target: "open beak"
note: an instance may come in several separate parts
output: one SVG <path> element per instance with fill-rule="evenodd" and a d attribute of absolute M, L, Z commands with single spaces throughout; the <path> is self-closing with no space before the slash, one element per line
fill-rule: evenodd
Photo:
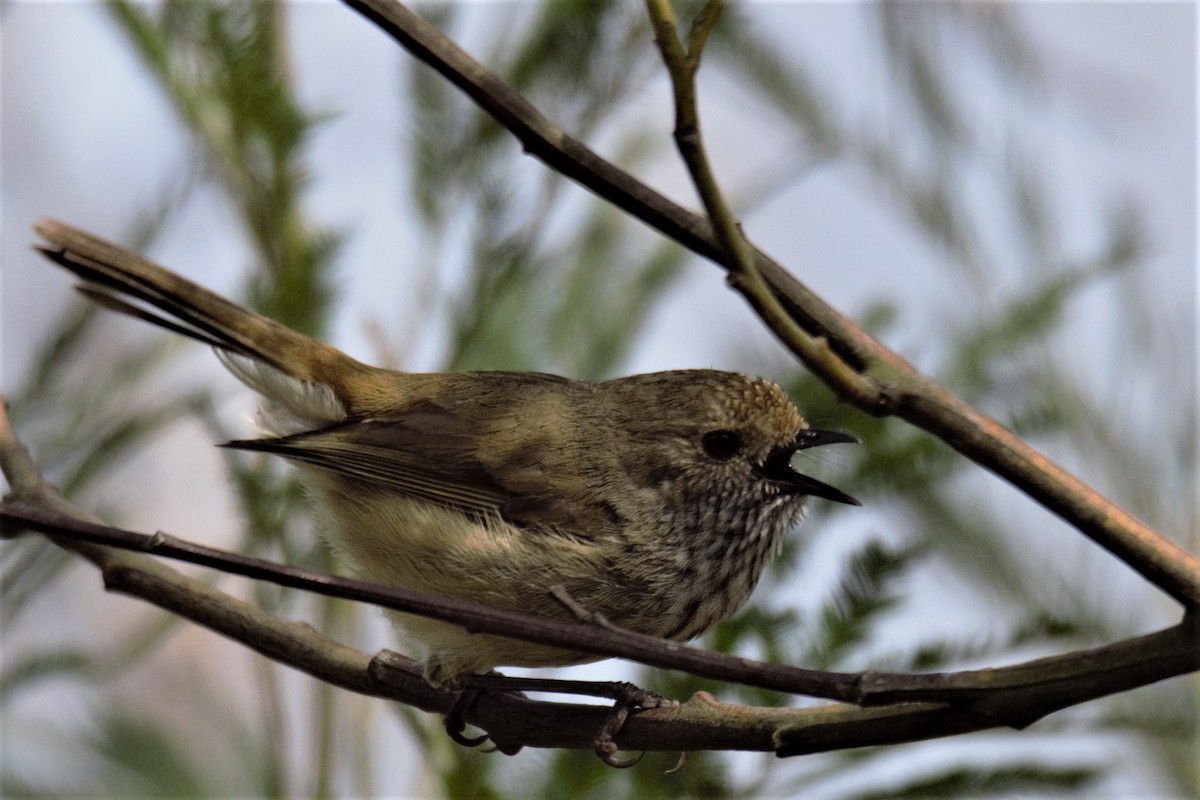
<path fill-rule="evenodd" d="M 822 498 L 836 502 L 858 506 L 862 505 L 857 499 L 836 488 L 797 471 L 791 465 L 792 457 L 800 450 L 835 443 L 859 443 L 858 439 L 852 435 L 831 431 L 811 429 L 804 429 L 792 444 L 776 449 L 762 465 L 761 471 L 769 479 L 785 485 L 792 491 L 798 494 Z"/>

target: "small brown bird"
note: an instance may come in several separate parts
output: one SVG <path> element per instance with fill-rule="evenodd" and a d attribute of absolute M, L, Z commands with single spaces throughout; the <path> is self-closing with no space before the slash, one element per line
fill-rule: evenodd
<path fill-rule="evenodd" d="M 40 251 L 91 284 L 87 294 L 103 304 L 212 345 L 226 368 L 261 396 L 260 421 L 269 438 L 229 443 L 236 448 L 277 454 L 297 464 L 327 535 L 364 579 L 508 610 L 562 618 L 569 613 L 549 592 L 559 586 L 579 605 L 626 629 L 683 641 L 727 618 L 744 604 L 789 527 L 801 517 L 808 495 L 858 505 L 852 497 L 791 467 L 792 458 L 800 449 L 856 439 L 845 434 L 810 429 L 784 391 L 768 380 L 712 370 L 667 371 L 598 382 L 520 372 L 408 373 L 371 367 L 311 338 L 262 317 L 122 248 L 57 221 L 44 220 L 34 228 L 49 244 Z M 473 635 L 453 624 L 397 613 L 420 655 L 430 684 L 451 686 L 498 666 L 557 666 L 596 660 L 595 656 L 489 635 Z M 114 291 L 170 314 L 174 322 L 116 296 Z"/>

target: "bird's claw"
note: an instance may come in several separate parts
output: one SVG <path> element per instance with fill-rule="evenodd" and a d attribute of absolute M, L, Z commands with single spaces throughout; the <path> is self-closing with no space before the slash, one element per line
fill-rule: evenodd
<path fill-rule="evenodd" d="M 608 766 L 621 769 L 626 769 L 634 766 L 640 762 L 644 756 L 644 752 L 628 759 L 617 759 L 615 756 L 619 749 L 615 741 L 615 737 L 623 727 L 632 708 L 650 709 L 674 706 L 678 703 L 652 691 L 646 690 L 630 683 L 619 683 L 616 687 L 613 707 L 593 740 L 594 753 Z"/>
<path fill-rule="evenodd" d="M 459 745 L 472 748 L 477 747 L 488 741 L 490 737 L 485 733 L 476 737 L 469 737 L 462 734 L 466 727 L 464 717 L 466 713 L 478 697 L 480 691 L 466 687 L 458 696 L 443 720 L 444 727 L 450 738 Z"/>
<path fill-rule="evenodd" d="M 671 699 L 652 691 L 644 689 L 630 683 L 624 683 L 619 697 L 615 698 L 617 702 L 626 705 L 631 708 L 652 709 L 673 707 L 679 705 L 678 701 Z"/>
<path fill-rule="evenodd" d="M 645 754 L 644 752 L 638 754 L 628 759 L 619 759 L 614 756 L 618 750 L 616 743 L 608 742 L 604 744 L 597 743 L 595 752 L 602 762 L 611 767 L 619 769 L 627 769 L 637 765 L 643 758 Z"/>
<path fill-rule="evenodd" d="M 453 720 L 448 717 L 444 721 L 446 732 L 453 741 L 462 746 L 473 748 L 481 745 L 488 741 L 490 737 L 485 733 L 475 737 L 469 737 L 464 735 L 462 731 L 465 730 L 466 725 L 461 719 Z"/>
<path fill-rule="evenodd" d="M 643 758 L 644 752 L 630 759 L 619 759 L 615 757 L 619 749 L 615 741 L 615 735 L 622 729 L 631 709 L 631 705 L 618 699 L 609 713 L 593 741 L 594 752 L 608 766 L 621 769 L 629 768 L 637 764 Z"/>
<path fill-rule="evenodd" d="M 604 683 L 548 681 L 521 678 L 507 679 L 496 672 L 481 676 L 473 676 L 472 680 L 476 685 L 466 687 L 455 700 L 444 720 L 446 731 L 453 741 L 466 747 L 478 747 L 491 739 L 487 734 L 472 738 L 463 735 L 466 725 L 464 717 L 482 691 L 518 691 L 516 687 L 528 685 L 529 690 L 553 691 L 606 696 L 615 700 L 613 705 L 593 739 L 593 751 L 606 765 L 616 768 L 629 768 L 639 763 L 644 753 L 629 759 L 616 759 L 619 748 L 615 740 L 622 729 L 631 711 L 635 709 L 652 709 L 676 706 L 677 702 L 628 682 Z M 496 743 L 495 749 L 510 755 L 520 750 L 520 746 L 506 746 Z"/>

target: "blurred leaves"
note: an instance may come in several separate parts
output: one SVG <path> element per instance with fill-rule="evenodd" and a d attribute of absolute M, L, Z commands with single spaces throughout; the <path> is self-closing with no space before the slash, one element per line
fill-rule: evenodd
<path fill-rule="evenodd" d="M 830 669 L 842 663 L 845 657 L 870 638 L 872 622 L 901 599 L 894 585 L 916 555 L 915 551 L 894 553 L 875 541 L 869 541 L 853 554 L 841 571 L 838 584 L 826 601 L 810 630 L 816 630 L 816 637 L 810 633 L 807 657 L 799 661 L 816 669 Z"/>
<path fill-rule="evenodd" d="M 92 743 L 97 752 L 115 772 L 122 773 L 116 780 L 125 784 L 129 794 L 162 797 L 207 797 L 205 765 L 195 762 L 194 753 L 185 740 L 177 740 L 175 732 L 149 722 L 144 715 L 127 715 L 119 711 L 104 720 L 101 729 L 94 737 Z"/>
<path fill-rule="evenodd" d="M 1035 792 L 1040 796 L 1085 790 L 1095 782 L 1098 770 L 1083 768 L 1025 767 L 1018 766 L 992 769 L 986 767 L 954 769 L 904 785 L 889 787 L 885 791 L 856 794 L 856 800 L 890 800 L 904 798 L 927 800 L 942 798 L 1011 796 L 1015 793 Z"/>
<path fill-rule="evenodd" d="M 285 50 L 285 18 L 279 2 L 236 3 L 169 0 L 155 11 L 127 0 L 108 0 L 109 9 L 201 149 L 199 154 L 236 209 L 254 250 L 258 269 L 250 280 L 249 299 L 253 307 L 287 326 L 318 336 L 321 332 L 330 309 L 331 291 L 327 273 L 339 241 L 339 235 L 319 228 L 306 219 L 299 201 L 308 181 L 302 149 L 314 127 L 325 115 L 306 112 L 293 94 Z"/>
<path fill-rule="evenodd" d="M 1119 199 L 1097 213 L 1109 235 L 1085 254 L 1068 254 L 1040 155 L 1013 129 L 1002 148 L 989 149 L 950 57 L 965 59 L 1017 103 L 1042 91 L 1043 60 L 1009 8 L 990 4 L 864 6 L 890 80 L 888 125 L 849 124 L 841 100 L 804 58 L 754 29 L 753 8 L 730 8 L 713 36 L 702 73 L 706 108 L 748 99 L 796 147 L 743 182 L 757 192 L 799 178 L 811 164 L 837 160 L 860 167 L 877 194 L 920 240 L 947 256 L 946 280 L 966 278 L 950 309 L 911 308 L 888 296 L 853 315 L 884 338 L 914 328 L 914 316 L 937 320 L 933 372 L 1021 434 L 1069 441 L 1152 499 L 1158 475 L 1130 474 L 1139 445 L 1123 427 L 1108 425 L 1105 405 L 1051 345 L 1081 297 L 1119 277 L 1133 282 L 1150 243 L 1136 206 Z M 971 466 L 942 443 L 897 423 L 852 413 L 807 373 L 757 355 L 742 370 L 777 374 L 816 425 L 852 430 L 864 444 L 820 464 L 822 478 L 849 487 L 879 514 L 866 524 L 819 504 L 770 570 L 751 607 L 703 638 L 705 647 L 809 667 L 931 670 L 1119 638 L 1133 621 L 1074 588 L 1078 565 L 1033 563 L 1010 519 L 987 503 Z M 674 287 L 690 256 L 519 154 L 519 145 L 432 71 L 406 63 L 400 156 L 412 166 L 408 200 L 420 219 L 428 315 L 448 319 L 444 362 L 451 368 L 537 369 L 596 379 L 620 371 L 659 300 Z M 193 167 L 129 228 L 143 248 L 203 182 L 216 187 L 234 210 L 254 259 L 245 294 L 267 316 L 319 336 L 332 312 L 339 235 L 304 212 L 311 167 L 304 148 L 330 111 L 304 108 L 291 85 L 285 6 L 275 3 L 109 0 L 108 9 L 192 139 Z M 1090 792 L 1104 767 L 1087 761 L 1046 764 L 1035 740 L 985 764 L 947 742 L 948 765 L 875 789 L 884 751 L 873 749 L 780 762 L 757 756 L 692 753 L 678 773 L 675 754 L 650 754 L 635 770 L 612 771 L 587 752 L 524 753 L 514 760 L 453 746 L 428 716 L 402 708 L 393 715 L 423 748 L 424 788 L 452 798 L 813 796 L 840 777 L 843 797 L 961 797 Z M 63 745 L 102 756 L 93 791 L 221 796 L 232 786 L 323 796 L 364 789 L 386 754 L 373 747 L 378 732 L 339 691 L 312 686 L 302 732 L 282 728 L 280 708 L 294 701 L 273 664 L 239 676 L 264 699 L 236 719 L 219 705 L 183 724 L 124 707 L 104 706 L 92 738 Z M 102 317 L 88 307 L 63 318 L 22 387 L 9 390 L 15 422 L 49 476 L 78 497 L 170 426 L 185 418 L 201 422 L 215 442 L 231 438 L 205 390 L 162 382 L 174 354 L 157 339 L 96 356 Z M 636 174 L 673 155 L 638 116 L 660 72 L 643 13 L 636 5 L 578 1 L 471 9 L 504 22 L 487 28 L 480 58 L 561 125 Z M 1141 747 L 1183 791 L 1194 781 L 1195 690 L 1175 681 L 1072 717 L 1077 733 L 1117 732 Z M 270 460 L 239 455 L 226 462 L 244 525 L 241 549 L 326 567 L 330 556 L 304 524 L 297 481 Z M 49 680 L 105 684 L 178 630 L 174 618 L 159 615 L 101 654 L 66 645 L 7 657 L 0 672 L 0 700 L 7 711 Z M 0 547 L 0 595 L 7 629 L 28 623 L 35 601 L 58 592 L 71 559 L 45 542 L 29 539 Z M 958 577 L 962 603 L 977 603 L 990 627 L 950 635 L 933 625 L 920 641 L 893 642 L 887 621 L 903 611 L 914 583 L 943 580 Z M 679 699 L 701 689 L 764 706 L 800 702 L 788 696 L 646 669 L 636 680 Z M 303 607 L 333 637 L 354 641 L 361 621 L 348 607 Z M 16 764 L 2 763 L 6 792 L 51 795 Z M 255 587 L 256 602 L 289 613 L 307 601 L 275 587 Z M 190 738 L 202 723 L 232 744 L 201 761 Z M 1195 426 L 1181 416 L 1177 472 L 1194 469 Z M 452 36 L 468 27 L 457 7 L 438 5 L 425 15 Z M 1149 349 L 1155 309 L 1130 301 Z M 970 190 L 984 175 L 995 193 L 982 208 Z M 285 757 L 298 740 L 310 748 L 294 765 Z M 846 775 L 863 776 L 859 788 L 846 790 Z"/>
<path fill-rule="evenodd" d="M 415 166 L 411 191 L 423 213 L 430 251 L 443 255 L 435 272 L 455 277 L 446 300 L 453 320 L 446 361 L 452 369 L 534 369 L 587 377 L 608 376 L 624 357 L 654 299 L 673 282 L 685 256 L 615 210 L 585 202 L 577 187 L 526 159 L 513 159 L 516 143 L 455 90 L 426 68 L 411 70 L 414 117 L 406 156 Z M 493 41 L 491 65 L 519 89 L 531 92 L 542 110 L 576 136 L 587 138 L 599 123 L 617 114 L 652 74 L 645 17 L 632 8 L 585 1 L 526 8 L 526 25 L 509 27 Z M 612 145 L 618 162 L 634 170 L 657 151 L 635 130 Z M 454 30 L 453 14 L 444 10 L 437 18 L 443 29 Z"/>
<path fill-rule="evenodd" d="M 67 311 L 38 357 L 25 383 L 7 396 L 14 425 L 34 448 L 43 472 L 68 496 L 81 496 L 163 430 L 187 415 L 197 402 L 194 395 L 163 397 L 146 391 L 143 382 L 164 365 L 166 350 L 162 342 L 130 347 L 90 369 L 83 367 L 92 356 L 89 346 L 100 334 L 102 317 L 92 305 L 80 301 Z M 52 590 L 75 559 L 62 550 L 34 537 L 5 543 L 0 560 L 0 596 L 8 625 L 19 619 L 31 600 Z M 70 397 L 86 398 L 86 402 L 61 402 Z M 114 509 L 99 508 L 96 513 L 114 513 Z"/>

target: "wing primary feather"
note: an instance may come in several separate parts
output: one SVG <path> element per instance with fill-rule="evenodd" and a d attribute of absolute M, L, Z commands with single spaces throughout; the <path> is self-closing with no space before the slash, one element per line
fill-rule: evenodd
<path fill-rule="evenodd" d="M 427 468 L 407 465 L 398 460 L 394 451 L 359 443 L 347 444 L 314 433 L 274 439 L 236 440 L 220 446 L 228 448 L 271 453 L 353 479 L 375 484 L 408 496 L 479 514 L 499 513 L 510 495 L 497 487 L 456 482 L 437 475 Z"/>

